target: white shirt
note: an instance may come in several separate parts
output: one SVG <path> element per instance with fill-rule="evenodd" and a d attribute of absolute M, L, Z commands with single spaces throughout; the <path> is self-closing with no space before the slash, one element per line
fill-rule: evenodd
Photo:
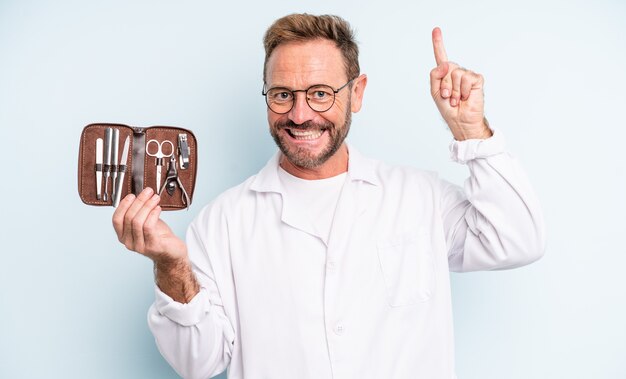
<path fill-rule="evenodd" d="M 449 272 L 514 268 L 537 260 L 544 252 L 544 229 L 540 207 L 518 162 L 505 152 L 502 136 L 497 132 L 490 139 L 452 142 L 451 149 L 453 159 L 468 166 L 471 173 L 464 190 L 438 178 L 435 174 L 405 167 L 393 167 L 364 157 L 349 145 L 349 169 L 335 212 L 327 246 L 318 238 L 302 230 L 301 219 L 283 199 L 285 190 L 278 176 L 278 152 L 258 174 L 226 192 L 203 209 L 188 229 L 187 240 L 190 258 L 202 290 L 189 304 L 177 303 L 156 288 L 156 300 L 149 312 L 149 324 L 161 353 L 179 374 L 186 378 L 209 378 L 228 368 L 229 379 L 293 379 L 402 378 L 455 379 L 453 330 Z"/>
<path fill-rule="evenodd" d="M 321 239 L 327 245 L 334 215 L 339 196 L 348 173 L 344 173 L 328 178 L 316 180 L 308 180 L 299 178 L 290 174 L 279 166 L 278 172 L 279 178 L 284 189 L 283 198 L 285 203 L 283 207 L 287 206 L 294 209 L 290 211 L 294 216 L 299 218 L 296 222 L 302 230 Z"/>

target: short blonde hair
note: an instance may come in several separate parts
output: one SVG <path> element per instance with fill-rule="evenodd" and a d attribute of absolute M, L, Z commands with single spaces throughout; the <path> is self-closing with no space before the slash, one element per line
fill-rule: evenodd
<path fill-rule="evenodd" d="M 358 47 L 354 37 L 354 32 L 347 21 L 338 16 L 332 15 L 323 15 L 317 16 L 304 13 L 305 14 L 292 14 L 281 18 L 275 21 L 266 32 L 264 37 L 265 59 L 263 73 L 263 79 L 266 83 L 266 77 L 267 63 L 274 49 L 281 44 L 291 42 L 301 42 L 319 39 L 325 39 L 333 41 L 342 53 L 346 73 L 349 80 L 354 79 L 360 75 L 360 69 L 358 59 Z"/>

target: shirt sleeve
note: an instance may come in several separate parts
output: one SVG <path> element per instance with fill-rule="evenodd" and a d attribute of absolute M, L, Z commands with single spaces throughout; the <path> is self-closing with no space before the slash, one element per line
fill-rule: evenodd
<path fill-rule="evenodd" d="M 450 147 L 452 160 L 465 165 L 469 168 L 470 176 L 465 182 L 463 189 L 444 181 L 442 201 L 443 220 L 448 250 L 448 258 L 450 270 L 460 272 L 484 270 L 510 269 L 528 264 L 540 258 L 545 251 L 545 236 L 543 216 L 537 199 L 524 171 L 518 162 L 505 149 L 505 142 L 501 132 L 495 131 L 492 137 L 482 140 L 453 141 Z"/>
<path fill-rule="evenodd" d="M 206 378 L 214 376 L 224 371 L 230 362 L 235 338 L 235 334 L 232 324 L 226 314 L 207 250 L 219 248 L 219 238 L 209 244 L 205 238 L 209 228 L 213 227 L 204 210 L 188 229 L 187 236 L 187 245 L 192 267 L 201 288 L 199 293 L 187 304 L 177 302 L 156 287 L 156 298 L 148 313 L 148 324 L 155 338 L 157 346 L 162 355 L 178 374 L 185 378 Z"/>

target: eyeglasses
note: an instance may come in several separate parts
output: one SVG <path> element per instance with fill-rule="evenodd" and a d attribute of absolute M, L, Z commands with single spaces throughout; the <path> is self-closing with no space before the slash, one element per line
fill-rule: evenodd
<path fill-rule="evenodd" d="M 317 112 L 327 112 L 334 104 L 336 94 L 351 83 L 355 79 L 351 79 L 347 83 L 335 90 L 328 85 L 317 84 L 303 90 L 293 90 L 283 87 L 273 87 L 266 91 L 262 90 L 262 95 L 265 97 L 267 105 L 272 112 L 279 114 L 286 114 L 292 109 L 295 103 L 295 92 L 305 92 L 306 96 L 306 101 L 310 108 Z"/>

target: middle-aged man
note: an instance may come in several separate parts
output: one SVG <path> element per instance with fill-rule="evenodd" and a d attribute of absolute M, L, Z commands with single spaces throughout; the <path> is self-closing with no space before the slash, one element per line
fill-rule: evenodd
<path fill-rule="evenodd" d="M 228 378 L 399 378 L 450 379 L 455 377 L 449 271 L 508 269 L 530 263 L 542 255 L 544 248 L 543 215 L 520 166 L 506 151 L 500 131 L 493 133 L 483 117 L 483 77 L 448 61 L 438 27 L 432 33 L 436 67 L 430 73 L 431 95 L 454 137 L 451 147 L 453 159 L 468 166 L 470 175 L 463 190 L 427 172 L 405 167 L 394 167 L 365 157 L 345 141 L 351 122 L 351 112 L 359 112 L 368 79 L 359 70 L 358 49 L 348 22 L 338 17 L 295 14 L 278 19 L 265 34 L 264 90 L 270 131 L 280 150 L 257 175 L 228 190 L 203 209 L 188 230 L 187 243 L 177 238 L 160 218 L 159 197 L 148 188 L 136 197 L 130 195 L 122 201 L 113 216 L 114 229 L 125 246 L 155 261 L 156 300 L 149 312 L 149 324 L 162 354 L 178 373 L 187 378 L 207 378 L 228 369 Z"/>

